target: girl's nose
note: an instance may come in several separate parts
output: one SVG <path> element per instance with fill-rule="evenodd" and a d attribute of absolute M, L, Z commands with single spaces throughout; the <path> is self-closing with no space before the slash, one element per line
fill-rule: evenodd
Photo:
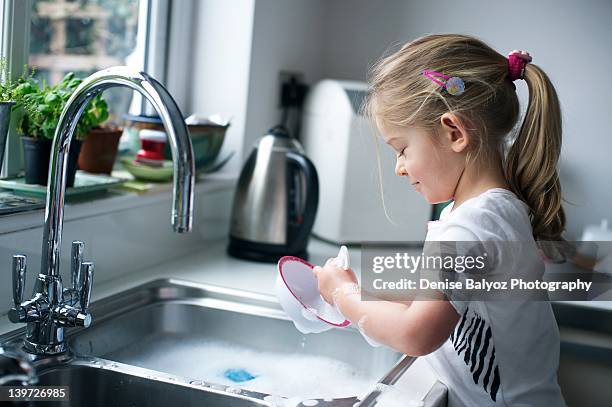
<path fill-rule="evenodd" d="M 402 163 L 402 161 L 401 159 L 397 159 L 396 163 L 395 172 L 397 176 L 403 176 L 407 175 L 407 172 L 405 168 Z"/>

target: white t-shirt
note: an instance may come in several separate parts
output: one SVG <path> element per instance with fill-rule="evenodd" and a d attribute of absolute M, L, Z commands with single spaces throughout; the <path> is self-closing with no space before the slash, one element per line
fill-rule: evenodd
<path fill-rule="evenodd" d="M 544 406 L 549 407 L 566 406 L 557 381 L 560 342 L 558 328 L 550 303 L 542 301 L 459 301 L 452 293 L 444 292 L 460 317 L 455 330 L 440 348 L 424 357 L 448 389 L 448 406 Z M 428 222 L 427 241 L 488 241 L 498 248 L 497 242 L 517 241 L 532 242 L 534 250 L 529 250 L 524 253 L 502 253 L 508 251 L 509 245 L 499 245 L 501 264 L 509 264 L 512 270 L 542 272 L 544 264 L 538 255 L 537 246 L 532 234 L 527 205 L 509 191 L 501 188 L 494 188 L 464 202 L 454 211 L 452 203 L 443 210 L 438 221 Z"/>

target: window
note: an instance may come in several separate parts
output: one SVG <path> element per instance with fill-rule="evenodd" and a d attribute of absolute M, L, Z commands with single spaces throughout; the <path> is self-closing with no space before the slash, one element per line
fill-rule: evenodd
<path fill-rule="evenodd" d="M 29 64 L 39 67 L 39 73 L 52 83 L 56 83 L 68 71 L 75 71 L 85 74 L 89 74 L 104 67 L 129 63 L 135 60 L 139 0 L 32 0 Z"/>
<path fill-rule="evenodd" d="M 0 15 L 1 55 L 6 58 L 13 77 L 17 77 L 22 71 L 25 63 L 36 67 L 36 76 L 50 84 L 58 82 L 66 72 L 73 72 L 82 77 L 101 69 L 115 65 L 128 65 L 148 72 L 163 83 L 165 78 L 166 46 L 170 5 L 170 0 L 0 0 Z M 132 113 L 139 114 L 146 110 L 141 97 L 128 89 L 114 88 L 104 92 L 105 98 L 109 102 L 111 120 L 119 121 L 128 110 Z M 17 176 L 22 169 L 22 149 L 20 140 L 13 127 L 8 138 L 2 170 L 2 177 Z"/>
<path fill-rule="evenodd" d="M 98 70 L 115 65 L 124 65 L 137 66 L 142 69 L 142 45 L 138 48 L 137 38 L 139 22 L 139 8 L 141 1 L 137 0 L 31 0 L 30 39 L 28 65 L 36 68 L 36 76 L 50 85 L 56 84 L 69 72 L 73 72 L 79 77 L 85 77 Z M 132 95 L 131 91 L 124 89 L 112 90 L 104 93 L 111 109 L 111 119 L 118 121 L 128 110 Z"/>

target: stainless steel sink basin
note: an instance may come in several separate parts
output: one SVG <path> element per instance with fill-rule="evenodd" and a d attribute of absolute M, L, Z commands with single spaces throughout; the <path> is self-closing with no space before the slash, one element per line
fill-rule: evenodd
<path fill-rule="evenodd" d="M 74 364 L 70 364 L 47 370 L 39 376 L 38 386 L 56 386 L 70 384 L 70 405 L 79 406 L 96 406 L 105 407 L 114 405 L 129 406 L 136 406 L 165 407 L 170 405 L 187 406 L 234 406 L 239 407 L 268 405 L 263 401 L 240 397 L 220 391 L 210 390 L 206 391 L 183 384 L 170 383 L 124 372 L 95 366 Z M 54 405 L 65 406 L 66 402 L 41 402 L 41 405 L 50 407 Z"/>
<path fill-rule="evenodd" d="M 87 329 L 73 329 L 67 336 L 71 359 L 57 364 L 48 361 L 41 365 L 40 385 L 70 385 L 72 405 L 109 405 L 111 401 L 122 400 L 118 405 L 138 406 L 179 405 L 234 406 L 260 405 L 300 405 L 299 400 L 315 399 L 318 405 L 350 406 L 363 399 L 366 405 L 374 405 L 380 392 L 376 388 L 377 383 L 392 385 L 410 366 L 415 358 L 400 355 L 385 347 L 372 348 L 355 329 L 336 329 L 318 334 L 302 335 L 287 317 L 274 297 L 255 293 L 171 279 L 162 279 L 150 282 L 93 303 L 91 309 L 95 322 Z M 2 343 L 18 341 L 24 330 L 1 336 Z M 445 397 L 442 393 L 424 405 L 436 405 Z"/>
<path fill-rule="evenodd" d="M 402 356 L 385 347 L 373 348 L 353 329 L 337 329 L 318 334 L 303 335 L 294 327 L 273 297 L 247 292 L 174 280 L 158 280 L 100 302 L 92 311 L 96 319 L 91 327 L 75 335 L 69 344 L 76 355 L 89 355 L 182 377 L 254 390 L 286 397 L 314 398 L 359 396 L 386 374 Z M 223 375 L 225 369 L 237 369 L 255 376 L 257 380 L 234 382 Z M 299 383 L 292 383 L 291 376 L 300 378 Z M 340 382 L 334 392 L 333 381 Z"/>

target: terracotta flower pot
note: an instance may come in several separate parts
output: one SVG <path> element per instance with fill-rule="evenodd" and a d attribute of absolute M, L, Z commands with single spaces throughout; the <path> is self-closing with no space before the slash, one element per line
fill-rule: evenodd
<path fill-rule="evenodd" d="M 91 130 L 83 142 L 78 161 L 78 167 L 82 170 L 92 173 L 97 173 L 110 174 L 116 158 L 118 145 L 123 129 L 119 127 L 99 127 Z"/>

